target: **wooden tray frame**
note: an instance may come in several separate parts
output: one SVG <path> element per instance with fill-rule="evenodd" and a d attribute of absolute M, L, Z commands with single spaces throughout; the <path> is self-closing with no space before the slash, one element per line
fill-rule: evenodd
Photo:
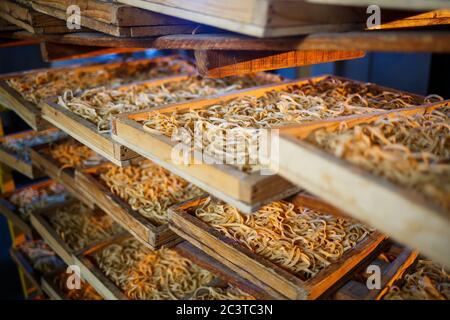
<path fill-rule="evenodd" d="M 102 272 L 89 257 L 94 253 L 114 243 L 118 243 L 132 237 L 128 234 L 123 234 L 97 244 L 79 253 L 74 256 L 75 264 L 80 267 L 82 277 L 101 295 L 108 300 L 129 300 L 119 287 Z M 257 297 L 264 299 L 271 298 L 267 293 L 245 280 L 236 275 L 230 270 L 199 250 L 185 242 L 183 242 L 172 248 L 181 255 L 191 260 L 198 265 L 208 270 L 224 280 L 233 284 L 242 290 Z"/>
<path fill-rule="evenodd" d="M 30 223 L 28 223 L 20 217 L 20 213 L 18 212 L 19 208 L 18 208 L 7 200 L 15 193 L 25 189 L 31 188 L 36 189 L 43 188 L 47 186 L 53 182 L 53 181 L 49 179 L 36 183 L 32 184 L 16 190 L 0 195 L 0 213 L 4 215 L 8 219 L 16 226 L 20 228 L 27 236 L 33 239 L 36 235 L 32 228 Z"/>
<path fill-rule="evenodd" d="M 0 76 L 0 101 L 3 100 L 6 107 L 12 110 L 28 124 L 34 131 L 41 131 L 52 127 L 54 126 L 42 118 L 41 109 L 35 104 L 22 97 L 19 92 L 18 92 L 8 85 L 6 81 L 11 78 L 45 71 L 56 70 L 70 70 L 74 69 L 83 70 L 87 72 L 99 69 L 111 68 L 112 69 L 124 64 L 132 64 L 139 63 L 143 61 L 153 61 L 173 59 L 177 59 L 181 57 L 177 55 L 170 55 L 172 56 L 159 57 L 147 59 L 139 59 L 131 61 L 117 61 L 106 63 L 85 64 L 85 65 L 78 64 L 74 65 L 48 69 L 43 68 L 29 71 L 12 73 Z M 188 60 L 186 63 L 186 69 L 190 63 Z M 194 67 L 192 66 L 191 70 L 193 71 Z"/>
<path fill-rule="evenodd" d="M 266 259 L 254 253 L 248 249 L 222 234 L 201 220 L 186 212 L 190 208 L 196 207 L 206 199 L 201 197 L 172 207 L 170 211 L 170 226 L 172 230 L 207 254 L 211 256 L 237 273 L 237 274 L 265 290 L 275 291 L 280 295 L 289 299 L 316 299 L 358 264 L 382 243 L 387 238 L 376 230 L 342 256 L 339 260 L 323 270 L 311 279 L 304 281 Z"/>
<path fill-rule="evenodd" d="M 106 164 L 104 165 L 76 172 L 76 181 L 82 191 L 86 193 L 86 197 L 90 197 L 96 204 L 100 208 L 137 239 L 145 245 L 154 250 L 163 246 L 170 247 L 183 240 L 170 230 L 168 224 L 156 225 L 136 211 L 132 209 L 130 205 L 118 196 L 112 193 L 108 187 L 103 183 L 94 177 Z"/>
<path fill-rule="evenodd" d="M 263 205 L 292 195 L 299 191 L 297 187 L 284 178 L 278 175 L 268 175 L 262 176 L 259 172 L 245 173 L 230 165 L 222 164 L 191 164 L 187 166 L 172 163 L 171 158 L 172 149 L 177 143 L 164 135 L 151 133 L 144 130 L 138 121 L 148 119 L 154 112 L 168 113 L 178 110 L 201 109 L 216 103 L 221 103 L 235 98 L 249 95 L 258 97 L 273 90 L 283 90 L 293 85 L 302 85 L 310 81 L 317 82 L 330 76 L 325 75 L 275 84 L 270 84 L 248 89 L 240 90 L 232 93 L 228 93 L 152 109 L 119 115 L 113 122 L 112 138 L 119 143 L 138 153 L 201 188 L 207 192 L 239 209 L 242 213 L 251 213 Z M 424 97 L 372 84 L 376 89 L 409 94 L 422 102 Z M 334 78 L 361 84 L 360 82 L 333 76 Z M 211 158 L 203 154 L 205 158 Z"/>
<path fill-rule="evenodd" d="M 70 138 L 59 140 L 59 141 L 38 146 L 31 149 L 31 157 L 33 166 L 37 168 L 53 179 L 61 184 L 73 195 L 79 199 L 91 209 L 95 208 L 95 203 L 81 191 L 81 186 L 77 185 L 77 182 L 75 178 L 75 171 L 80 168 L 64 168 L 62 171 L 55 159 L 51 158 L 49 150 L 53 145 L 64 143 L 70 140 Z"/>
<path fill-rule="evenodd" d="M 120 242 L 131 236 L 124 234 L 108 240 L 94 245 L 75 255 L 74 257 L 74 264 L 80 267 L 81 277 L 86 281 L 102 296 L 107 300 L 129 300 L 119 287 L 102 272 L 89 257 L 91 255 L 97 251 L 101 250 L 111 244 Z"/>
<path fill-rule="evenodd" d="M 33 130 L 38 131 L 42 131 L 52 127 L 50 124 L 42 119 L 40 113 L 40 109 L 36 105 L 31 102 L 26 100 L 16 91 L 6 83 L 3 79 L 0 83 L 0 94 L 2 97 L 2 99 L 5 103 L 5 107 L 12 110 L 30 126 Z"/>
<path fill-rule="evenodd" d="M 75 139 L 84 144 L 99 154 L 115 164 L 119 166 L 126 166 L 130 164 L 129 160 L 138 157 L 138 154 L 113 140 L 110 134 L 106 133 L 99 133 L 97 125 L 66 109 L 51 100 L 47 100 L 41 104 L 42 110 L 42 117 L 49 122 L 63 131 L 67 133 Z M 189 75 L 188 74 L 171 76 L 142 82 L 133 83 L 152 86 L 156 86 L 171 81 L 178 81 L 186 79 Z M 134 84 L 127 84 L 119 87 L 125 89 Z"/>
<path fill-rule="evenodd" d="M 182 256 L 189 259 L 199 266 L 211 272 L 227 283 L 232 284 L 236 287 L 240 288 L 243 291 L 253 296 L 258 300 L 268 300 L 279 299 L 283 298 L 275 292 L 268 292 L 262 289 L 245 279 L 237 275 L 234 271 L 230 269 L 188 242 L 184 241 L 175 246 L 174 249 Z"/>
<path fill-rule="evenodd" d="M 383 116 L 394 117 L 398 115 L 410 115 L 430 112 L 437 108 L 450 105 L 450 100 L 420 106 L 363 115 L 345 117 L 296 126 L 281 130 L 279 159 L 272 159 L 272 164 L 279 169 L 279 173 L 283 176 L 314 194 L 319 195 L 326 201 L 352 216 L 390 235 L 400 242 L 417 249 L 434 260 L 450 267 L 450 256 L 447 251 L 450 246 L 450 214 L 444 210 L 427 201 L 413 191 L 407 190 L 381 177 L 377 176 L 304 141 L 301 140 L 314 130 L 321 128 L 332 130 L 346 122 L 348 128 L 360 123 L 368 123 L 376 120 Z M 295 163 L 290 160 L 295 158 Z"/>
<path fill-rule="evenodd" d="M 40 283 L 41 275 L 38 271 L 33 268 L 25 256 L 19 250 L 12 247 L 11 247 L 9 251 L 11 257 L 13 261 L 14 261 L 18 268 L 22 269 L 24 274 L 32 284 L 34 286 L 35 286 L 39 294 L 43 293 L 41 287 Z"/>
<path fill-rule="evenodd" d="M 366 284 L 353 279 L 351 279 L 334 292 L 328 295 L 331 299 L 338 300 L 380 300 L 388 292 L 390 288 L 398 279 L 402 278 L 403 274 L 414 264 L 420 252 L 408 248 L 399 244 L 391 242 L 387 244 L 386 248 L 377 253 L 371 255 L 373 259 L 371 259 L 368 263 L 357 268 L 356 272 L 361 272 L 366 269 L 368 265 L 378 265 L 381 270 L 381 281 L 380 279 L 381 288 L 371 290 L 367 288 Z M 380 253 L 389 253 L 395 255 L 395 259 L 389 263 L 382 261 L 377 258 Z"/>
<path fill-rule="evenodd" d="M 8 150 L 2 147 L 2 143 L 7 139 L 20 139 L 35 132 L 32 130 L 27 130 L 17 133 L 11 134 L 6 136 L 0 137 L 0 158 L 3 163 L 14 170 L 19 172 L 31 179 L 39 178 L 44 176 L 43 172 L 39 171 L 36 167 L 33 166 L 32 162 L 28 163 L 21 159 L 15 154 Z M 52 128 L 46 130 L 39 133 L 39 135 L 44 135 L 51 132 L 56 131 L 56 129 Z M 29 150 L 25 152 L 30 152 Z"/>
<path fill-rule="evenodd" d="M 74 256 L 79 252 L 81 252 L 87 248 L 76 250 L 71 249 L 65 241 L 61 237 L 54 228 L 48 220 L 48 217 L 56 213 L 56 210 L 62 207 L 72 204 L 76 202 L 76 200 L 72 200 L 49 207 L 44 210 L 39 210 L 32 213 L 30 217 L 31 223 L 35 230 L 57 255 L 68 265 L 74 265 Z M 87 247 L 97 244 L 93 243 Z"/>

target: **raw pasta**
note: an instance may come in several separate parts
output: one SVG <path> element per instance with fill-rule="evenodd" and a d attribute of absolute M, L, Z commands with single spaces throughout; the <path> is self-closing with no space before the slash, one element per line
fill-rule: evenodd
<path fill-rule="evenodd" d="M 164 300 L 182 299 L 193 294 L 196 289 L 209 283 L 213 278 L 212 274 L 196 265 L 189 260 L 181 256 L 171 249 L 164 248 L 154 251 L 144 247 L 135 238 L 129 238 L 120 243 L 110 245 L 101 251 L 94 254 L 94 259 L 100 268 L 117 286 L 121 288 L 130 299 L 143 299 L 147 300 L 156 299 Z"/>
<path fill-rule="evenodd" d="M 145 217 L 156 224 L 163 224 L 167 222 L 167 211 L 169 207 L 179 202 L 184 201 L 204 193 L 203 191 L 152 162 L 148 160 L 142 160 L 134 164 L 126 167 L 120 167 L 110 164 L 105 166 L 99 177 L 111 190 L 115 194 L 127 202 L 133 209 L 137 211 Z"/>
<path fill-rule="evenodd" d="M 290 203 L 282 201 L 277 201 L 263 207 L 252 215 L 244 215 L 232 206 L 208 198 L 204 203 L 193 211 L 196 216 L 226 236 L 237 241 L 246 248 L 266 258 L 281 267 L 291 272 L 303 280 L 311 279 L 322 270 L 340 258 L 346 251 L 350 250 L 366 237 L 372 230 L 363 225 L 348 219 L 341 218 L 326 214 L 322 214 L 303 207 L 296 207 Z"/>

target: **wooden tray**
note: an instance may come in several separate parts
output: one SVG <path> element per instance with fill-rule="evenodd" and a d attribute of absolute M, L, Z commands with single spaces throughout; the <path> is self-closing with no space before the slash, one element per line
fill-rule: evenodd
<path fill-rule="evenodd" d="M 271 0 L 265 1 L 249 0 L 245 1 L 233 0 L 224 1 L 216 0 L 193 0 L 189 1 L 177 0 L 119 0 L 119 2 L 145 9 L 213 26 L 231 31 L 258 37 L 271 37 L 288 36 L 319 32 L 335 32 L 356 29 L 363 29 L 367 20 L 366 8 L 354 8 L 338 6 L 322 6 L 304 1 L 289 1 Z"/>
<path fill-rule="evenodd" d="M 80 267 L 80 271 L 82 278 L 86 281 L 102 296 L 107 300 L 129 300 L 119 287 L 102 272 L 100 268 L 96 266 L 91 257 L 95 252 L 103 249 L 113 243 L 121 242 L 130 236 L 127 234 L 124 235 L 116 237 L 108 241 L 97 244 L 74 256 L 74 264 Z"/>
<path fill-rule="evenodd" d="M 75 172 L 76 168 L 67 168 L 61 169 L 56 160 L 51 157 L 49 150 L 53 145 L 67 142 L 70 138 L 53 143 L 50 143 L 35 147 L 31 149 L 31 157 L 33 165 L 36 168 L 64 186 L 70 193 L 80 200 L 90 208 L 93 209 L 95 204 L 90 197 L 86 197 L 84 193 L 81 190 L 81 186 L 77 185 L 77 182 L 75 178 Z"/>
<path fill-rule="evenodd" d="M 31 130 L 23 131 L 18 133 L 12 134 L 6 136 L 0 137 L 0 161 L 14 170 L 19 172 L 31 179 L 32 179 L 44 176 L 44 174 L 32 165 L 32 161 L 28 162 L 21 159 L 18 155 L 13 153 L 2 146 L 3 142 L 8 139 L 20 139 L 27 136 L 31 134 L 35 134 L 36 136 L 43 135 L 57 131 L 57 129 L 48 129 L 37 134 Z M 24 152 L 30 152 L 28 149 Z"/>
<path fill-rule="evenodd" d="M 97 244 L 75 255 L 75 264 L 80 267 L 82 277 L 101 295 L 108 300 L 129 300 L 122 290 L 97 267 L 91 256 L 96 252 L 103 249 L 113 243 L 118 243 L 130 238 L 130 235 L 124 234 L 107 241 Z M 172 248 L 183 256 L 189 259 L 201 267 L 207 269 L 218 277 L 224 277 L 223 280 L 229 281 L 242 290 L 259 298 L 266 299 L 268 298 L 267 294 L 259 288 L 234 274 L 232 271 L 209 257 L 199 250 L 194 248 L 185 242 L 183 242 Z"/>
<path fill-rule="evenodd" d="M 131 37 L 158 36 L 172 34 L 176 34 L 191 33 L 198 28 L 198 24 L 149 11 L 112 2 L 107 2 L 95 0 L 82 0 L 77 2 L 80 8 L 81 16 L 80 22 L 81 26 L 104 33 L 119 37 Z M 66 21 L 66 8 L 74 3 L 73 2 L 64 0 L 33 0 L 32 4 L 32 8 L 41 13 Z"/>
<path fill-rule="evenodd" d="M 55 214 L 58 209 L 74 203 L 77 201 L 75 200 L 71 200 L 63 203 L 57 204 L 47 208 L 33 212 L 30 217 L 31 224 L 42 238 L 59 257 L 68 265 L 74 265 L 74 256 L 78 253 L 86 249 L 86 248 L 78 250 L 71 249 L 70 247 L 58 233 L 49 221 L 49 217 L 54 214 Z M 89 247 L 97 244 L 94 241 Z"/>
<path fill-rule="evenodd" d="M 282 90 L 294 85 L 302 85 L 310 81 L 317 82 L 330 76 L 320 76 L 276 84 L 271 84 L 207 98 L 204 98 L 145 111 L 123 114 L 114 119 L 112 136 L 114 140 L 160 165 L 218 198 L 234 206 L 244 213 L 251 213 L 263 205 L 289 196 L 299 191 L 292 183 L 278 175 L 262 175 L 258 172 L 246 173 L 230 165 L 224 164 L 209 164 L 205 163 L 199 164 L 181 165 L 171 162 L 172 149 L 179 143 L 164 135 L 151 133 L 145 130 L 139 121 L 149 119 L 153 113 L 170 113 L 177 110 L 202 109 L 217 103 L 222 103 L 231 99 L 244 96 L 261 96 L 268 92 L 275 90 Z M 395 92 L 399 91 L 372 84 L 373 88 Z M 422 102 L 424 97 L 409 94 Z M 337 77 L 334 78 L 361 84 L 359 82 Z"/>
<path fill-rule="evenodd" d="M 367 8 L 370 5 L 377 5 L 383 8 L 389 8 L 411 10 L 424 10 L 439 9 L 449 7 L 448 0 L 417 0 L 413 1 L 407 0 L 398 0 L 394 1 L 386 0 L 307 0 L 308 2 L 326 4 L 334 4 L 354 6 L 359 6 Z"/>
<path fill-rule="evenodd" d="M 385 236 L 375 231 L 346 253 L 337 261 L 311 279 L 304 281 L 266 259 L 254 253 L 245 247 L 225 236 L 207 224 L 186 211 L 197 206 L 207 198 L 198 198 L 170 208 L 170 226 L 173 231 L 203 251 L 231 269 L 239 275 L 265 290 L 276 291 L 278 295 L 290 299 L 316 299 L 328 289 L 337 281 L 344 276 L 374 250 L 385 240 Z"/>
<path fill-rule="evenodd" d="M 370 259 L 366 259 L 367 263 L 360 265 L 349 277 L 350 279 L 343 284 L 340 280 L 340 285 L 336 290 L 332 290 L 324 295 L 324 299 L 343 300 L 380 300 L 394 283 L 403 276 L 403 275 L 415 261 L 419 253 L 404 246 L 396 243 L 389 242 L 383 249 L 372 255 Z M 379 266 L 381 272 L 380 289 L 368 289 L 363 277 L 358 276 L 358 274 L 363 274 L 370 265 Z M 384 254 L 393 257 L 393 260 L 389 262 L 380 259 L 379 254 Z"/>
<path fill-rule="evenodd" d="M 33 130 L 40 131 L 52 127 L 52 125 L 41 117 L 41 108 L 37 105 L 27 100 L 21 96 L 22 95 L 7 84 L 6 80 L 14 77 L 18 77 L 41 72 L 61 70 L 71 70 L 76 69 L 87 72 L 95 71 L 99 69 L 114 69 L 119 67 L 126 63 L 138 63 L 141 61 L 154 61 L 166 59 L 172 59 L 179 58 L 179 56 L 173 55 L 174 56 L 160 57 L 148 59 L 143 59 L 126 62 L 121 61 L 117 62 L 89 64 L 81 65 L 80 64 L 69 66 L 65 66 L 57 68 L 45 69 L 40 69 L 9 74 L 0 76 L 0 101 L 4 101 L 6 107 L 12 110 L 28 124 Z M 186 62 L 186 68 L 188 69 L 189 62 Z M 194 70 L 192 66 L 190 70 Z"/>
<path fill-rule="evenodd" d="M 48 220 L 48 217 L 53 214 L 55 214 L 57 209 L 65 206 L 75 202 L 77 200 L 72 200 L 59 204 L 55 205 L 45 209 L 34 212 L 30 215 L 30 221 L 35 230 L 57 255 L 68 265 L 73 265 L 74 263 L 73 256 L 77 251 L 71 249 L 55 230 Z"/>
<path fill-rule="evenodd" d="M 19 2 L 10 0 L 2 0 L 0 3 L 0 17 L 5 20 L 31 33 L 42 34 L 67 33 L 74 31 L 67 28 L 65 20 L 60 20 L 34 10 L 29 3 L 25 4 L 24 1 Z"/>
<path fill-rule="evenodd" d="M 268 292 L 256 286 L 252 283 L 236 274 L 235 272 L 207 254 L 186 241 L 182 241 L 173 248 L 182 256 L 190 260 L 199 266 L 211 272 L 227 283 L 232 285 L 253 296 L 258 300 L 270 300 L 283 298 L 275 292 Z"/>
<path fill-rule="evenodd" d="M 41 295 L 42 292 L 40 284 L 41 282 L 40 280 L 41 276 L 39 272 L 33 268 L 25 256 L 17 249 L 15 249 L 11 247 L 9 251 L 10 255 L 12 259 L 16 264 L 18 268 L 22 269 L 22 270 L 24 274 L 30 282 L 37 290 Z"/>
<path fill-rule="evenodd" d="M 24 99 L 21 95 L 7 84 L 5 80 L 0 80 L 0 93 L 2 101 L 4 101 L 4 106 L 12 110 L 34 130 L 39 131 L 45 130 L 53 126 L 41 118 L 41 112 L 39 108 L 33 103 Z"/>
<path fill-rule="evenodd" d="M 97 125 L 70 111 L 50 100 L 41 104 L 42 108 L 42 117 L 46 120 L 67 133 L 74 138 L 92 149 L 99 154 L 115 164 L 121 166 L 129 165 L 129 160 L 138 157 L 138 154 L 130 150 L 112 139 L 111 135 L 107 133 L 99 133 Z M 156 86 L 166 82 L 186 79 L 189 75 L 177 75 L 139 83 L 143 83 Z M 130 83 L 121 87 L 128 88 Z"/>
<path fill-rule="evenodd" d="M 429 112 L 441 106 L 450 105 L 450 100 L 433 104 L 399 110 L 389 111 L 364 115 L 347 117 L 297 126 L 281 130 L 279 150 L 279 159 L 273 159 L 272 164 L 279 169 L 279 174 L 309 191 L 317 195 L 352 216 L 390 235 L 397 240 L 413 248 L 417 248 L 424 254 L 446 266 L 450 266 L 450 257 L 448 249 L 450 245 L 450 214 L 423 199 L 415 193 L 390 182 L 382 177 L 376 176 L 342 159 L 336 157 L 302 140 L 312 131 L 319 128 L 327 128 L 333 130 L 344 123 L 349 127 L 362 123 L 368 123 L 376 120 L 383 116 L 395 117 L 400 114 L 407 115 Z"/>
<path fill-rule="evenodd" d="M 13 191 L 0 195 L 0 212 L 16 226 L 20 228 L 29 238 L 34 238 L 35 234 L 29 222 L 22 219 L 19 212 L 19 208 L 17 207 L 8 200 L 12 195 L 18 192 L 28 188 L 37 189 L 44 188 L 51 184 L 53 180 L 45 180 Z"/>
<path fill-rule="evenodd" d="M 5 20 L 0 18 L 0 32 L 9 31 L 16 31 L 22 29 L 15 25 Z"/>
<path fill-rule="evenodd" d="M 157 249 L 163 246 L 169 247 L 174 245 L 182 240 L 174 233 L 170 230 L 168 224 L 156 225 L 136 211 L 132 209 L 130 205 L 125 201 L 111 192 L 107 186 L 95 177 L 102 168 L 101 166 L 76 172 L 76 181 L 82 191 L 96 203 L 96 205 L 113 218 L 119 224 L 144 244 L 152 249 Z"/>

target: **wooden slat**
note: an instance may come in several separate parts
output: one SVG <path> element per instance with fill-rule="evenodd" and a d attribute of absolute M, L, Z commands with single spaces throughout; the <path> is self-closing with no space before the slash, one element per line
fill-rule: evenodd
<path fill-rule="evenodd" d="M 360 123 L 369 123 L 383 116 L 395 117 L 399 114 L 408 115 L 428 112 L 441 106 L 450 105 L 450 100 L 429 105 L 385 112 L 379 112 L 367 115 L 352 116 L 330 121 L 320 121 L 315 123 L 297 126 L 288 129 L 280 136 L 280 148 L 279 158 L 272 159 L 272 165 L 279 168 L 279 174 L 314 194 L 319 195 L 325 200 L 348 214 L 388 234 L 398 241 L 419 250 L 424 254 L 448 267 L 450 263 L 450 256 L 448 250 L 450 243 L 450 215 L 433 204 L 425 201 L 415 193 L 392 183 L 382 178 L 369 173 L 353 165 L 301 140 L 314 130 L 327 127 L 331 131 L 345 122 L 349 128 Z"/>
<path fill-rule="evenodd" d="M 130 1 L 130 5 L 137 7 L 141 7 L 149 10 L 183 18 L 195 21 L 195 13 L 199 13 L 206 16 L 212 16 L 218 18 L 224 17 L 225 18 L 236 21 L 250 23 L 253 18 L 253 13 L 252 11 L 256 2 L 255 0 L 242 1 L 236 0 L 230 0 L 225 3 L 219 1 L 209 0 L 205 0 L 201 1 L 197 0 L 192 0 L 189 4 L 182 0 L 163 0 L 147 1 Z M 126 3 L 124 0 L 119 2 Z"/>
<path fill-rule="evenodd" d="M 352 269 L 384 241 L 385 237 L 378 232 L 374 232 L 346 253 L 337 261 L 321 271 L 314 277 L 306 281 L 302 281 L 297 277 L 266 259 L 254 253 L 247 248 L 228 238 L 187 211 L 195 209 L 205 199 L 196 199 L 170 208 L 170 227 L 194 245 L 233 270 L 243 277 L 262 288 L 269 288 L 290 299 L 316 299 Z"/>
<path fill-rule="evenodd" d="M 417 10 L 429 10 L 446 8 L 450 8 L 450 5 L 448 0 L 387 0 L 306 0 L 307 2 L 325 4 L 329 4 L 346 5 L 367 7 L 370 5 L 379 5 L 382 9 L 389 8 L 394 9 Z"/>
<path fill-rule="evenodd" d="M 222 34 L 178 35 L 171 35 L 160 37 L 153 41 L 151 45 L 158 48 L 209 50 L 256 50 L 265 51 L 276 50 L 280 51 L 305 50 L 355 50 L 389 52 L 450 52 L 450 32 L 446 31 L 368 31 L 362 32 L 322 33 L 311 34 L 303 37 L 276 38 L 270 39 L 257 39 L 240 35 Z M 78 39 L 82 38 L 81 34 Z M 69 39 L 70 35 L 66 37 Z"/>
<path fill-rule="evenodd" d="M 387 29 L 410 28 L 425 27 L 441 25 L 450 25 L 450 9 L 442 9 L 429 12 L 417 14 L 406 18 L 383 23 L 379 26 L 375 26 L 368 29 Z"/>
<path fill-rule="evenodd" d="M 200 74 L 214 78 L 220 78 L 235 75 L 240 75 L 262 71 L 302 66 L 327 62 L 360 58 L 366 54 L 362 51 L 291 51 L 287 52 L 265 51 L 237 51 L 215 50 L 195 50 L 196 64 Z"/>
<path fill-rule="evenodd" d="M 78 33 L 59 35 L 35 35 L 25 31 L 0 33 L 0 37 L 23 39 L 36 39 L 40 41 L 107 47 L 128 47 L 170 49 L 203 50 L 247 50 L 266 51 L 275 50 L 279 51 L 326 50 L 355 50 L 389 52 L 425 52 L 446 53 L 450 52 L 450 31 L 425 30 L 423 31 L 374 31 L 331 33 L 318 33 L 302 36 L 283 38 L 274 38 L 260 39 L 234 34 L 223 34 L 171 35 L 156 37 L 128 38 L 120 38 L 99 33 Z"/>
<path fill-rule="evenodd" d="M 74 31 L 67 28 L 65 21 L 40 13 L 34 10 L 29 3 L 20 3 L 10 0 L 3 0 L 0 4 L 0 17 L 8 22 L 28 31 L 28 32 L 41 34 L 42 33 L 67 33 Z"/>
<path fill-rule="evenodd" d="M 182 240 L 170 230 L 167 224 L 157 225 L 153 223 L 138 212 L 132 209 L 130 205 L 118 196 L 114 195 L 107 186 L 96 178 L 96 177 L 102 169 L 102 165 L 98 167 L 76 172 L 76 182 L 87 196 L 85 197 L 91 197 L 92 201 L 126 230 L 148 247 L 154 250 L 159 248 L 163 245 L 167 247 L 173 246 Z"/>
<path fill-rule="evenodd" d="M 78 0 L 75 2 L 72 0 L 32 0 L 33 3 L 58 9 L 66 12 L 68 6 L 75 4 L 79 6 L 82 15 L 107 24 L 125 27 L 151 25 L 166 25 L 191 23 L 185 20 L 179 19 L 130 6 L 110 1 L 88 0 Z"/>
<path fill-rule="evenodd" d="M 0 80 L 0 94 L 5 102 L 5 107 L 6 107 L 12 110 L 30 126 L 34 130 L 38 131 L 42 131 L 52 127 L 49 123 L 42 119 L 39 108 L 32 103 L 26 100 L 16 91 L 7 84 L 5 80 Z"/>
<path fill-rule="evenodd" d="M 4 48 L 20 46 L 26 46 L 30 45 L 39 44 L 39 41 L 33 39 L 25 40 L 12 40 L 0 39 L 0 48 Z"/>
<path fill-rule="evenodd" d="M 198 25 L 190 23 L 182 22 L 178 24 L 162 25 L 154 25 L 154 24 L 138 26 L 120 26 L 113 24 L 103 22 L 84 14 L 81 10 L 80 21 L 81 26 L 117 37 L 130 37 L 153 36 L 157 36 L 171 34 L 191 33 L 197 29 Z M 39 3 L 33 2 L 32 4 L 33 8 L 37 11 L 62 20 L 65 20 L 67 15 L 66 10 L 62 10 Z"/>
<path fill-rule="evenodd" d="M 13 24 L 5 20 L 0 18 L 0 32 L 7 31 L 13 31 L 20 30 L 20 28 Z"/>
<path fill-rule="evenodd" d="M 366 259 L 367 263 L 362 264 L 349 276 L 349 280 L 335 290 L 331 290 L 326 296 L 328 299 L 345 300 L 380 300 L 384 295 L 395 282 L 402 277 L 405 272 L 416 260 L 419 253 L 402 245 L 391 242 L 381 250 L 372 254 L 370 259 Z M 356 276 L 359 274 L 364 274 L 369 266 L 376 265 L 380 267 L 380 289 L 369 289 L 366 283 L 361 282 L 361 277 Z M 381 254 L 394 258 L 389 262 L 378 259 Z"/>

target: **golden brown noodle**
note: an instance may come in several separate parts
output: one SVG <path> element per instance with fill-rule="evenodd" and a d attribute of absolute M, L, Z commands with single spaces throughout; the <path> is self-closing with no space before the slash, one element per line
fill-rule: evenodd
<path fill-rule="evenodd" d="M 112 244 L 101 251 L 94 254 L 94 259 L 100 268 L 117 286 L 121 288 L 130 299 L 144 299 L 148 300 L 153 299 L 182 299 L 194 293 L 196 289 L 207 284 L 213 279 L 213 275 L 207 271 L 200 268 L 189 260 L 181 256 L 171 249 L 163 248 L 157 251 L 153 251 L 144 247 L 135 238 L 130 238 L 120 243 Z"/>
<path fill-rule="evenodd" d="M 69 204 L 57 209 L 56 212 L 49 217 L 50 222 L 64 242 L 73 250 L 80 250 L 85 248 L 94 243 L 107 239 L 124 231 L 121 227 L 114 222 L 110 217 L 103 213 L 93 211 L 81 203 L 80 202 Z"/>
<path fill-rule="evenodd" d="M 398 286 L 396 285 L 391 287 L 389 291 L 384 297 L 383 299 L 390 300 L 450 300 L 450 275 L 442 266 L 427 260 L 419 260 L 416 266 L 402 278 L 403 283 Z"/>
<path fill-rule="evenodd" d="M 315 83 L 311 82 L 301 86 L 293 85 L 284 90 L 268 92 L 261 97 L 251 96 L 239 97 L 225 102 L 221 102 L 202 108 L 176 111 L 169 113 L 152 113 L 147 121 L 143 123 L 145 130 L 154 133 L 161 133 L 169 137 L 178 137 L 182 141 L 193 148 L 201 150 L 208 155 L 216 157 L 226 154 L 226 158 L 234 159 L 234 165 L 245 172 L 260 170 L 261 166 L 250 162 L 251 157 L 259 148 L 259 143 L 254 144 L 261 132 L 252 129 L 267 129 L 290 124 L 294 124 L 355 114 L 360 114 L 388 109 L 401 108 L 424 102 L 406 94 L 378 90 L 371 85 L 362 85 L 329 77 Z M 202 141 L 193 141 L 197 131 Z M 250 147 L 253 141 L 254 148 Z"/>
<path fill-rule="evenodd" d="M 63 95 L 58 98 L 58 104 L 67 109 L 96 124 L 100 132 L 110 132 L 110 120 L 118 114 L 146 109 L 172 103 L 190 100 L 197 98 L 249 87 L 272 82 L 274 78 L 266 76 L 252 75 L 239 77 L 232 77 L 221 79 L 210 79 L 193 76 L 186 80 L 169 82 L 156 86 L 148 86 L 144 84 L 132 86 L 125 89 L 115 89 L 105 90 L 105 88 L 99 88 L 88 90 L 77 96 L 70 91 L 66 91 Z"/>
<path fill-rule="evenodd" d="M 111 190 L 116 195 L 124 200 L 135 210 L 151 221 L 156 224 L 163 224 L 167 222 L 167 211 L 169 207 L 175 204 L 203 194 L 203 191 L 152 162 L 148 160 L 142 160 L 126 167 L 119 167 L 112 164 L 106 165 L 99 176 L 99 177 Z"/>
<path fill-rule="evenodd" d="M 296 207 L 290 203 L 282 201 L 277 201 L 263 207 L 252 215 L 244 215 L 232 206 L 208 198 L 205 202 L 195 209 L 195 215 L 203 221 L 210 225 L 226 236 L 237 241 L 250 250 L 266 258 L 275 264 L 289 271 L 304 280 L 314 277 L 319 272 L 340 258 L 346 252 L 354 247 L 371 232 L 367 227 L 351 220 L 316 212 L 310 209 L 302 207 Z"/>
<path fill-rule="evenodd" d="M 91 149 L 86 146 L 79 143 L 73 140 L 69 140 L 62 143 L 55 144 L 50 147 L 49 151 L 51 158 L 57 161 L 60 169 L 69 168 L 79 168 L 92 165 L 96 165 L 100 164 L 104 159 L 96 153 Z"/>
<path fill-rule="evenodd" d="M 62 95 L 66 90 L 70 90 L 75 93 L 85 89 L 106 85 L 110 86 L 129 83 L 129 82 L 142 80 L 188 72 L 191 68 L 185 61 L 178 59 L 172 60 L 162 60 L 158 61 L 140 60 L 120 63 L 112 66 L 107 64 L 100 68 L 89 68 L 85 70 L 77 68 L 69 69 L 52 69 L 40 72 L 27 74 L 7 80 L 8 85 L 17 91 L 27 100 L 36 104 L 36 107 L 41 102 L 51 97 Z"/>
<path fill-rule="evenodd" d="M 361 124 L 349 129 L 344 126 L 332 132 L 322 129 L 314 131 L 307 137 L 307 141 L 319 147 L 364 169 L 414 191 L 435 202 L 448 211 L 450 207 L 450 126 L 449 114 L 450 108 L 446 107 L 426 114 L 419 114 L 411 116 L 398 116 L 394 118 L 381 118 L 369 124 Z"/>

